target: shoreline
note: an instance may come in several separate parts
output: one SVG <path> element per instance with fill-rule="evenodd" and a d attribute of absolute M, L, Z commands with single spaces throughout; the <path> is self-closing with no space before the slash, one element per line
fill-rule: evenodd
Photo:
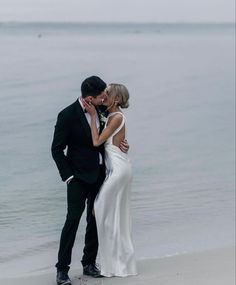
<path fill-rule="evenodd" d="M 204 251 L 154 259 L 149 259 L 137 260 L 139 274 L 136 276 L 121 278 L 117 277 L 113 278 L 99 278 L 97 279 L 84 276 L 83 277 L 81 268 L 77 270 L 74 269 L 70 271 L 70 276 L 73 285 L 145 285 L 154 285 L 158 284 L 165 285 L 220 285 L 224 284 L 231 285 L 235 284 L 235 247 L 224 248 Z M 37 285 L 41 284 L 50 285 L 55 285 L 55 272 L 51 273 L 42 273 L 39 275 L 32 275 L 21 277 L 8 278 L 0 279 L 0 282 L 5 285 L 13 285 L 17 284 L 22 285 Z"/>

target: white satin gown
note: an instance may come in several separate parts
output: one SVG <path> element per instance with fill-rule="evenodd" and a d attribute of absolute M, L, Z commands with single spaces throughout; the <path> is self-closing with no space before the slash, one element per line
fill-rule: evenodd
<path fill-rule="evenodd" d="M 127 155 L 120 150 L 117 146 L 113 145 L 113 138 L 122 128 L 125 124 L 125 116 L 120 112 L 109 113 L 108 118 L 118 113 L 122 115 L 123 119 L 121 124 L 118 128 L 105 143 L 105 152 L 106 178 L 95 201 L 94 206 L 97 227 L 99 246 L 100 263 L 102 275 L 108 277 L 116 276 L 123 277 L 137 274 L 136 263 L 134 255 L 134 250 L 131 235 L 130 201 L 130 196 L 132 177 L 132 171 L 130 162 Z"/>

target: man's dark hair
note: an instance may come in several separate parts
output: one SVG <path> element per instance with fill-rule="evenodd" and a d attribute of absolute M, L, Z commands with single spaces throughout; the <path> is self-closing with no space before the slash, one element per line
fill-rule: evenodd
<path fill-rule="evenodd" d="M 91 96 L 96 97 L 102 93 L 105 89 L 106 88 L 106 84 L 102 79 L 97 76 L 92 76 L 87 78 L 82 82 L 81 87 L 81 93 L 83 98 L 88 97 L 86 96 Z"/>

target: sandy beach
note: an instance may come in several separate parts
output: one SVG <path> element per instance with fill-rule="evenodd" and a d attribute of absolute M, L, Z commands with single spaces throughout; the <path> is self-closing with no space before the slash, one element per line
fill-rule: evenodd
<path fill-rule="evenodd" d="M 235 285 L 235 248 L 224 248 L 209 251 L 187 254 L 156 259 L 142 260 L 138 261 L 138 268 L 139 272 L 138 276 L 123 278 L 105 278 L 97 279 L 91 278 L 81 275 L 81 268 L 76 272 L 75 270 L 70 272 L 70 276 L 72 280 L 72 285 L 135 285 L 157 285 L 155 284 L 167 285 Z M 51 285 L 56 284 L 55 279 L 55 273 L 48 273 L 46 274 L 27 276 L 18 278 L 0 279 L 1 284 L 8 285 L 13 285 L 17 284 L 22 285 L 40 285 L 38 284 Z"/>

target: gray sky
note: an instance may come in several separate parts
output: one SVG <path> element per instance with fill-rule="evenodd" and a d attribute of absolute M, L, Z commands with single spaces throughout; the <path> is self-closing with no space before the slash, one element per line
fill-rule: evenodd
<path fill-rule="evenodd" d="M 0 0 L 0 22 L 5 21 L 92 21 L 105 22 L 109 21 L 120 22 L 174 22 L 178 21 L 191 22 L 235 22 L 235 0 Z"/>

